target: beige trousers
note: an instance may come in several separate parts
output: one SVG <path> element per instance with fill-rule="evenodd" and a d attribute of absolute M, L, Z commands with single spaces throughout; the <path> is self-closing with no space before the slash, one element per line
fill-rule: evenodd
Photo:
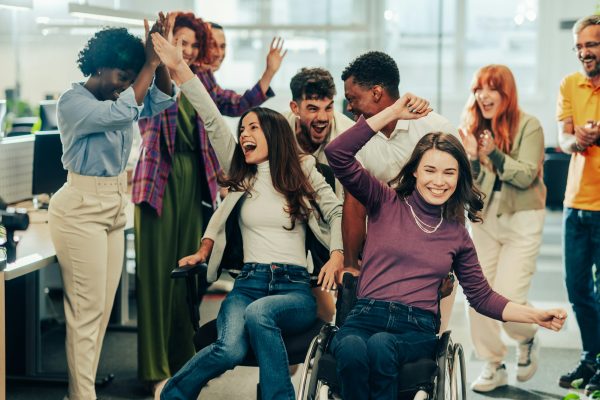
<path fill-rule="evenodd" d="M 536 269 L 536 260 L 540 250 L 545 214 L 545 209 L 520 211 L 512 214 L 504 214 L 497 218 L 499 192 L 494 192 L 486 211 L 483 224 L 473 224 L 473 239 L 479 260 L 484 274 L 493 289 L 515 303 L 528 304 L 527 299 L 532 277 Z M 500 326 L 502 326 L 507 335 L 519 343 L 527 342 L 534 337 L 538 326 L 534 324 L 516 323 L 510 322 L 502 323 L 477 313 L 474 309 L 469 308 L 470 330 L 476 353 L 483 360 L 496 363 L 502 362 L 506 354 L 506 347 L 500 336 Z"/>
<path fill-rule="evenodd" d="M 124 210 L 128 201 L 126 175 L 122 174 L 117 177 L 95 177 L 79 175 L 69 172 L 67 182 L 51 199 L 49 210 L 49 228 L 60 266 L 64 290 L 64 306 L 66 322 L 66 349 L 69 378 L 69 400 L 86 400 L 97 399 L 94 386 L 101 348 L 122 269 L 124 252 L 124 229 L 126 221 Z"/>

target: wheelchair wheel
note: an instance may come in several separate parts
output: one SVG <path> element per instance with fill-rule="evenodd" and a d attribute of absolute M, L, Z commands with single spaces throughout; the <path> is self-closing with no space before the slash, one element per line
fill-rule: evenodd
<path fill-rule="evenodd" d="M 456 388 L 455 392 L 458 399 L 465 400 L 467 399 L 466 376 L 466 369 L 465 362 L 464 353 L 462 345 L 458 343 L 454 345 L 454 363 L 455 361 L 454 370 L 455 374 L 454 387 Z M 461 397 L 458 397 L 459 393 Z"/>
<path fill-rule="evenodd" d="M 304 361 L 303 366 L 301 379 L 299 387 L 298 395 L 297 400 L 303 400 L 307 397 L 307 393 L 311 393 L 310 388 L 308 388 L 309 384 L 308 377 L 312 369 L 312 365 L 314 361 L 314 357 L 316 353 L 319 346 L 318 340 L 320 336 L 315 336 L 311 342 Z"/>
<path fill-rule="evenodd" d="M 439 371 L 434 392 L 436 400 L 466 400 L 466 381 L 464 353 L 462 346 L 459 344 L 454 344 L 449 338 L 445 352 L 438 357 L 438 363 Z"/>

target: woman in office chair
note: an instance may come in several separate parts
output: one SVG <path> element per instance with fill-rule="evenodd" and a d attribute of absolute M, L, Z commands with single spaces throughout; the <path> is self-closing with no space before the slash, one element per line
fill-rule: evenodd
<path fill-rule="evenodd" d="M 238 146 L 206 90 L 182 59 L 180 41 L 176 48 L 159 35 L 153 35 L 153 41 L 163 63 L 169 67 L 173 77 L 205 123 L 209 137 L 226 176 L 221 183 L 230 191 L 210 221 L 197 253 L 180 260 L 180 266 L 208 261 L 207 281 L 217 280 L 226 243 L 226 222 L 232 215 L 241 230 L 244 264 L 232 290 L 222 304 L 217 319 L 218 340 L 200 351 L 174 376 L 168 381 L 161 394 L 162 399 L 194 399 L 208 381 L 241 363 L 251 346 L 260 366 L 260 380 L 263 399 L 296 399 L 289 375 L 287 356 L 281 333 L 301 332 L 309 328 L 316 318 L 316 304 L 310 289 L 305 246 L 306 229 L 310 229 L 319 241 L 331 250 L 331 257 L 323 269 L 319 280 L 324 280 L 326 288 L 333 285 L 334 276 L 332 272 L 341 268 L 343 260 L 341 233 L 341 204 L 316 167 L 315 158 L 301 157 L 290 126 L 281 114 L 266 108 L 253 108 L 241 116 L 237 132 Z"/>
<path fill-rule="evenodd" d="M 550 329 L 560 330 L 567 312 L 561 309 L 541 310 L 511 302 L 492 290 L 482 274 L 473 245 L 465 225 L 465 211 L 472 222 L 482 221 L 478 214 L 483 205 L 481 193 L 474 187 L 467 155 L 458 139 L 451 135 L 442 133 L 429 133 L 418 142 L 409 160 L 396 179 L 392 189 L 371 176 L 355 158 L 355 154 L 384 126 L 400 119 L 415 119 L 430 113 L 429 103 L 406 93 L 396 103 L 367 120 L 361 117 L 356 124 L 329 144 L 325 151 L 335 175 L 348 191 L 367 207 L 368 231 L 358 285 L 357 303 L 332 341 L 332 349 L 342 383 L 343 399 L 397 399 L 397 377 L 399 365 L 433 355 L 436 342 L 439 304 L 438 289 L 443 279 L 451 270 L 455 272 L 471 305 L 479 312 L 498 320 L 535 323 Z"/>
<path fill-rule="evenodd" d="M 125 168 L 132 145 L 133 136 L 132 125 L 141 116 L 155 114 L 174 103 L 173 89 L 167 69 L 162 67 L 149 39 L 145 44 L 122 28 L 107 28 L 95 34 L 79 54 L 78 67 L 88 79 L 83 83 L 76 83 L 60 97 L 57 108 L 58 122 L 64 153 L 62 159 L 64 167 L 68 172 L 67 182 L 51 199 L 49 209 L 49 228 L 60 266 L 64 290 L 64 302 L 66 325 L 66 350 L 69 373 L 69 400 L 96 399 L 94 384 L 101 347 L 122 269 L 124 246 L 125 208 L 128 202 Z M 156 86 L 150 86 L 156 71 Z M 161 29 L 158 22 L 152 30 Z M 146 20 L 146 30 L 148 39 L 148 25 Z"/>
<path fill-rule="evenodd" d="M 544 134 L 538 119 L 519 110 L 515 80 L 509 68 L 503 65 L 489 65 L 479 69 L 474 76 L 470 95 L 465 107 L 462 124 L 464 128 L 460 133 L 470 159 L 475 181 L 478 187 L 486 195 L 483 209 L 485 223 L 473 225 L 472 235 L 474 244 L 480 259 L 483 272 L 493 289 L 514 302 L 526 305 L 531 281 L 536 269 L 536 261 L 542 241 L 542 231 L 544 227 L 546 191 L 542 176 L 544 155 Z M 507 354 L 507 348 L 500 336 L 500 326 L 517 345 L 516 379 L 521 383 L 533 377 L 538 367 L 539 344 L 535 337 L 538 327 L 534 324 L 499 323 L 469 309 L 471 336 L 477 355 L 487 361 L 481 373 L 471 386 L 473 391 L 488 392 L 508 383 L 507 371 L 503 361 Z"/>
<path fill-rule="evenodd" d="M 170 280 L 170 270 L 180 258 L 195 251 L 203 233 L 199 226 L 206 227 L 219 193 L 217 179 L 221 169 L 207 136 L 204 122 L 195 111 L 185 95 L 180 95 L 176 104 L 156 116 L 138 121 L 143 142 L 133 180 L 132 200 L 135 204 L 134 220 L 136 244 L 138 329 L 138 377 L 152 388 L 178 371 L 195 353 L 192 343 L 193 329 L 188 323 L 183 282 Z M 237 117 L 250 108 L 261 104 L 274 93 L 269 88 L 272 75 L 276 73 L 282 59 L 280 49 L 272 46 L 268 55 L 268 67 L 260 81 L 242 95 L 220 88 L 209 68 L 218 50 L 211 47 L 214 38 L 209 25 L 191 13 L 168 13 L 173 20 L 174 37 L 183 39 L 183 58 L 207 89 L 220 112 L 231 117 Z M 165 247 L 166 238 L 173 238 L 171 246 Z M 201 289 L 206 291 L 207 283 L 202 281 Z M 156 296 L 157 291 L 165 295 Z"/>

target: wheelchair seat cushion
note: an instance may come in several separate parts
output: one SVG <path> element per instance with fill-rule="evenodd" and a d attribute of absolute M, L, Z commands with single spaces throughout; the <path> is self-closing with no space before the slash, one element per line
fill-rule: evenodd
<path fill-rule="evenodd" d="M 433 382 L 438 371 L 438 367 L 435 360 L 425 358 L 403 365 L 400 369 L 398 376 L 399 392 L 414 392 L 417 387 L 428 386 Z M 339 382 L 336 369 L 336 361 L 334 357 L 331 353 L 326 352 L 320 358 L 318 362 L 318 379 L 327 383 L 334 391 L 339 391 Z"/>

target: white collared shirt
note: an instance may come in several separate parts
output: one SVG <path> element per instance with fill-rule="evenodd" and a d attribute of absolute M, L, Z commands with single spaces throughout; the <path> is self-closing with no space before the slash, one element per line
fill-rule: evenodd
<path fill-rule="evenodd" d="M 450 123 L 446 118 L 436 113 L 432 112 L 425 117 L 414 120 L 399 120 L 396 125 L 395 129 L 388 139 L 382 132 L 377 132 L 363 148 L 356 155 L 357 160 L 375 177 L 384 182 L 388 183 L 397 177 L 401 169 L 406 163 L 410 157 L 417 143 L 422 137 L 431 132 L 441 132 L 453 134 L 458 137 L 458 133 L 457 128 Z"/>

